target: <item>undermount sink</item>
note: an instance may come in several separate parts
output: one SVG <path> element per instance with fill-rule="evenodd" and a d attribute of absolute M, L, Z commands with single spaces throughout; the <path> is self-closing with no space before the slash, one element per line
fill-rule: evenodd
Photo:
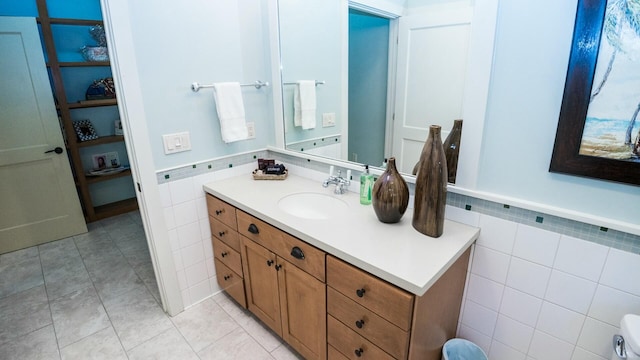
<path fill-rule="evenodd" d="M 309 219 L 329 219 L 341 214 L 348 209 L 348 204 L 344 201 L 334 196 L 327 194 L 311 192 L 305 192 L 303 193 L 297 193 L 288 195 L 281 198 L 278 203 L 280 209 L 289 214 L 300 218 Z"/>

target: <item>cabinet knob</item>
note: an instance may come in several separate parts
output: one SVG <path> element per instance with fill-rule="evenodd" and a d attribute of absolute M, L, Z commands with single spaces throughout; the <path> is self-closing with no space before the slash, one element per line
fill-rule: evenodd
<path fill-rule="evenodd" d="M 359 348 L 355 350 L 355 354 L 357 357 L 361 357 L 364 351 L 362 348 Z"/>
<path fill-rule="evenodd" d="M 259 231 L 258 227 L 254 224 L 253 223 L 249 225 L 248 230 L 250 233 L 254 234 L 258 234 L 259 232 Z"/>
<path fill-rule="evenodd" d="M 275 268 L 278 272 L 282 267 L 282 265 L 279 264 L 275 266 Z"/>
<path fill-rule="evenodd" d="M 365 292 L 366 292 L 364 288 L 363 288 L 356 290 L 356 292 L 357 296 L 362 298 L 364 296 Z"/>
<path fill-rule="evenodd" d="M 224 236 L 226 233 L 226 231 L 223 231 L 218 233 L 220 237 Z"/>
<path fill-rule="evenodd" d="M 225 275 L 224 278 L 225 281 L 228 281 L 231 277 L 231 275 Z"/>
<path fill-rule="evenodd" d="M 216 215 L 220 215 L 220 214 L 224 213 L 224 209 L 220 209 L 222 210 L 217 210 L 215 211 Z"/>
<path fill-rule="evenodd" d="M 301 260 L 305 258 L 305 256 L 303 252 L 300 248 L 296 246 L 297 247 L 293 247 L 291 251 L 291 254 L 294 258 L 299 259 Z"/>
<path fill-rule="evenodd" d="M 228 255 L 230 254 L 227 252 L 222 252 L 221 255 L 223 258 L 227 256 Z"/>
<path fill-rule="evenodd" d="M 272 260 L 267 260 L 267 262 L 266 262 L 269 267 L 275 262 Z"/>
<path fill-rule="evenodd" d="M 356 326 L 360 329 L 362 329 L 365 323 L 365 321 L 361 319 L 362 320 L 359 320 L 355 322 Z"/>

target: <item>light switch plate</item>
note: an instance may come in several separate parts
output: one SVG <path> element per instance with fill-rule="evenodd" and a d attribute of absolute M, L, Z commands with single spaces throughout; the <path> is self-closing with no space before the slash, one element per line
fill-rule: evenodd
<path fill-rule="evenodd" d="M 182 133 L 167 134 L 163 136 L 164 150 L 165 154 L 171 154 L 191 150 L 190 136 L 188 132 L 180 132 Z"/>
<path fill-rule="evenodd" d="M 323 113 L 322 115 L 323 123 L 323 127 L 328 127 L 335 126 L 335 113 Z"/>
<path fill-rule="evenodd" d="M 255 123 L 253 122 L 248 122 L 246 123 L 248 135 L 248 139 L 253 139 L 256 137 L 255 128 Z"/>

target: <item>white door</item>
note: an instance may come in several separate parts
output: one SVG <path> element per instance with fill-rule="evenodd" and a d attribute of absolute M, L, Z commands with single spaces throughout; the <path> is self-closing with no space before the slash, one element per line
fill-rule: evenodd
<path fill-rule="evenodd" d="M 469 39 L 473 9 L 467 5 L 461 8 L 433 11 L 401 17 L 399 23 L 398 53 L 395 113 L 393 135 L 392 156 L 396 157 L 396 163 L 398 170 L 404 173 L 410 173 L 418 160 L 429 131 L 430 125 L 434 124 L 442 126 L 442 140 L 444 141 L 453 124 L 453 120 L 462 118 L 463 99 Z"/>
<path fill-rule="evenodd" d="M 87 230 L 70 167 L 53 99 L 35 18 L 0 17 L 0 250 L 0 254 L 85 232 Z M 58 148 L 61 153 L 47 151 Z"/>

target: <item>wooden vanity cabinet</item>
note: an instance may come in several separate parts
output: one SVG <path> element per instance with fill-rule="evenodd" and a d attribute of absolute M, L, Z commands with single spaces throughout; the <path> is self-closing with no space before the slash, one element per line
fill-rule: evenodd
<path fill-rule="evenodd" d="M 326 339 L 326 286 L 324 280 L 325 253 L 249 215 L 238 210 L 238 230 L 241 235 L 241 250 L 248 309 L 279 335 L 291 346 L 307 359 L 326 359 L 327 354 Z"/>
<path fill-rule="evenodd" d="M 467 250 L 438 280 L 423 296 L 415 296 L 364 271 L 332 256 L 327 256 L 327 300 L 328 344 L 343 356 L 352 359 L 403 359 L 440 360 L 442 346 L 446 340 L 455 337 L 470 250 Z"/>
<path fill-rule="evenodd" d="M 416 296 L 320 250 L 212 196 L 207 195 L 217 276 L 220 286 L 280 336 L 306 359 L 387 359 L 440 360 L 442 346 L 449 339 L 455 337 L 466 276 L 470 250 L 466 250 L 422 296 Z"/>
<path fill-rule="evenodd" d="M 212 241 L 214 256 L 214 264 L 216 271 L 216 278 L 219 286 L 241 305 L 242 307 L 247 308 L 242 267 L 242 262 L 240 252 L 241 248 L 237 229 L 236 208 L 208 194 L 206 198 L 209 217 L 209 222 L 212 235 Z"/>

